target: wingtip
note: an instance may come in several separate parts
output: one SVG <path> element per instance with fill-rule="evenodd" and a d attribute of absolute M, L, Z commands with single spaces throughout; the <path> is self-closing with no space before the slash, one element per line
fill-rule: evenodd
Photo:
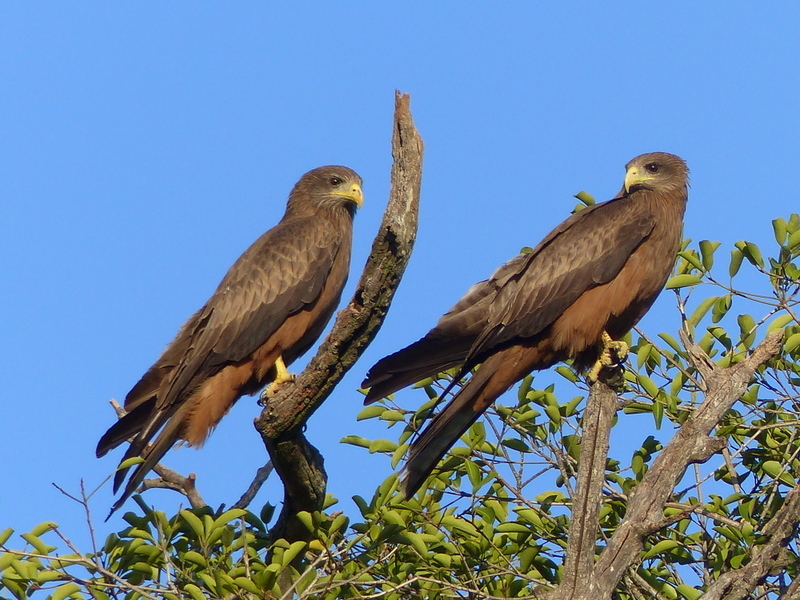
<path fill-rule="evenodd" d="M 427 477 L 427 475 L 406 468 L 405 473 L 401 482 L 401 492 L 405 500 L 411 500 L 419 490 Z"/>

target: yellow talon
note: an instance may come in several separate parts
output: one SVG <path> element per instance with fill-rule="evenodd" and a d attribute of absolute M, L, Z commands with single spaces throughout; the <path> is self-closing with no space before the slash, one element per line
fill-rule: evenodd
<path fill-rule="evenodd" d="M 606 331 L 602 332 L 602 350 L 596 362 L 587 374 L 587 378 L 590 384 L 595 383 L 598 379 L 601 370 L 606 367 L 620 367 L 626 359 L 629 352 L 628 345 L 623 341 L 614 341 Z"/>
<path fill-rule="evenodd" d="M 294 374 L 289 372 L 283 360 L 282 356 L 278 356 L 274 364 L 276 374 L 272 382 L 267 387 L 263 395 L 266 397 L 270 397 L 275 395 L 282 384 L 292 382 L 297 378 Z"/>

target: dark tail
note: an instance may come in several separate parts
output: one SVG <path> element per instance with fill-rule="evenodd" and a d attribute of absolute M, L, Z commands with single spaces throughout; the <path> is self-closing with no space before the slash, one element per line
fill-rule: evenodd
<path fill-rule="evenodd" d="M 469 351 L 469 344 L 462 340 L 449 340 L 426 336 L 418 341 L 380 360 L 371 368 L 362 384 L 363 388 L 370 388 L 364 403 L 369 404 L 381 399 L 405 387 L 459 365 L 463 362 Z"/>
<path fill-rule="evenodd" d="M 431 422 L 416 441 L 412 443 L 405 469 L 405 475 L 402 486 L 405 497 L 409 498 L 416 493 L 447 451 L 482 413 L 502 394 L 531 371 L 547 367 L 551 362 L 551 356 L 544 360 L 540 349 L 535 347 L 513 346 L 496 353 L 479 366 L 472 377 L 439 414 Z"/>
<path fill-rule="evenodd" d="M 409 457 L 404 470 L 405 474 L 402 485 L 403 493 L 408 499 L 418 491 L 444 455 L 500 394 L 484 393 L 493 375 L 483 364 L 469 381 L 428 425 L 419 438 L 412 443 L 409 453 Z"/>

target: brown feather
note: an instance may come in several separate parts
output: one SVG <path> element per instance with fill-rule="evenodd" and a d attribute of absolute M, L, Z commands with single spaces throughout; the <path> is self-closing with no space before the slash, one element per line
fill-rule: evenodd
<path fill-rule="evenodd" d="M 177 336 L 126 397 L 125 407 L 129 412 L 106 432 L 98 442 L 97 455 L 101 456 L 128 439 L 132 439 L 123 459 L 140 455 L 145 461 L 135 468 L 112 512 L 122 505 L 162 456 L 180 440 L 198 448 L 241 396 L 255 393 L 275 377 L 274 363 L 280 355 L 288 366 L 315 342 L 334 313 L 348 275 L 352 237 L 352 219 L 361 199 L 361 178 L 347 167 L 329 166 L 316 169 L 304 175 L 291 192 L 284 217 L 275 227 L 263 235 L 234 263 L 208 302 L 181 327 Z M 124 483 L 128 468 L 116 472 L 114 491 Z"/>
<path fill-rule="evenodd" d="M 625 168 L 642 174 L 612 200 L 581 210 L 554 229 L 530 254 L 518 256 L 502 267 L 488 280 L 477 285 L 421 340 L 378 362 L 369 372 L 363 385 L 374 385 L 366 399 L 368 403 L 407 385 L 416 375 L 431 376 L 438 367 L 462 365 L 454 383 L 478 366 L 476 372 L 411 446 L 404 489 L 407 497 L 416 491 L 443 455 L 492 402 L 530 371 L 544 369 L 561 360 L 574 359 L 580 369 L 595 361 L 604 330 L 616 339 L 628 332 L 652 305 L 667 280 L 680 245 L 684 211 L 688 194 L 688 170 L 681 158 L 662 152 L 635 157 Z"/>

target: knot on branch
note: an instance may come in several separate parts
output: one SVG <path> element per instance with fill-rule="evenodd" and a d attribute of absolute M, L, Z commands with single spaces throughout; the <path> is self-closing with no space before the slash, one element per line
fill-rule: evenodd
<path fill-rule="evenodd" d="M 688 459 L 688 464 L 703 463 L 710 459 L 713 455 L 722 451 L 727 445 L 725 439 L 718 437 L 705 437 L 697 440 L 695 446 Z"/>

